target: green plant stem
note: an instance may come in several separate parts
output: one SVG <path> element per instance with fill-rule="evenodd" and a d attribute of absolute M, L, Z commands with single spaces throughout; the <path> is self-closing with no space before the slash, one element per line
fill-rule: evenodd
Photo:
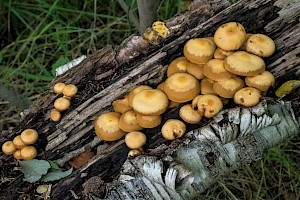
<path fill-rule="evenodd" d="M 151 27 L 152 23 L 157 20 L 157 10 L 156 1 L 142 0 L 137 0 L 138 9 L 139 15 L 140 26 L 139 31 L 141 35 L 148 27 Z"/>

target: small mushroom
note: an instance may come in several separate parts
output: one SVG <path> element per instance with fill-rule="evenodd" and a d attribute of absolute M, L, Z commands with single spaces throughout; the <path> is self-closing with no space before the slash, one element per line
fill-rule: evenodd
<path fill-rule="evenodd" d="M 254 106 L 258 104 L 260 99 L 261 95 L 260 91 L 255 88 L 250 87 L 246 87 L 237 91 L 234 96 L 234 102 L 237 104 L 242 105 L 248 107 Z"/>
<path fill-rule="evenodd" d="M 245 84 L 244 83 L 243 79 L 242 79 L 238 77 L 232 77 L 230 79 L 218 82 L 215 82 L 213 85 L 213 90 L 220 96 L 226 98 L 233 98 L 235 93 L 240 89 L 244 87 Z"/>
<path fill-rule="evenodd" d="M 23 131 L 22 130 L 21 136 L 20 134 L 21 139 L 25 144 L 30 145 L 28 144 L 33 144 L 37 141 L 38 137 L 38 132 L 36 130 L 32 129 L 27 129 Z"/>
<path fill-rule="evenodd" d="M 205 38 L 196 38 L 188 40 L 184 47 L 184 56 L 191 62 L 197 64 L 203 64 L 205 63 L 212 58 L 216 47 L 215 43 L 209 39 Z"/>
<path fill-rule="evenodd" d="M 37 155 L 37 151 L 35 147 L 33 146 L 28 146 L 24 147 L 22 150 L 21 148 L 21 153 L 20 151 L 22 159 L 26 160 L 30 160 L 34 159 Z"/>
<path fill-rule="evenodd" d="M 95 132 L 97 136 L 101 139 L 105 141 L 113 141 L 117 140 L 121 138 L 125 135 L 125 132 L 119 128 L 119 122 L 121 115 L 120 113 L 113 112 L 109 112 L 101 115 L 96 119 L 94 126 Z"/>
<path fill-rule="evenodd" d="M 247 41 L 246 46 L 246 51 L 250 53 L 254 54 L 260 57 L 268 57 L 272 55 L 275 51 L 275 44 L 273 40 L 269 37 L 263 34 L 252 34 Z"/>
<path fill-rule="evenodd" d="M 125 142 L 128 148 L 133 149 L 138 149 L 142 147 L 142 146 L 146 144 L 146 139 L 147 141 L 145 134 L 141 132 L 133 131 L 135 132 L 130 132 L 126 134 L 125 138 Z"/>
<path fill-rule="evenodd" d="M 189 64 L 187 66 L 187 73 L 191 74 L 192 75 L 199 80 L 204 78 L 205 77 L 203 73 L 203 65 L 201 64 L 197 64 L 189 62 Z"/>
<path fill-rule="evenodd" d="M 5 142 L 2 146 L 2 152 L 7 155 L 12 155 L 16 150 L 17 152 L 17 149 L 14 145 L 12 141 L 9 141 Z"/>
<path fill-rule="evenodd" d="M 115 100 L 112 104 L 114 111 L 122 114 L 126 112 L 127 111 L 132 110 L 132 108 L 129 104 L 129 102 L 128 97 L 126 97 L 123 99 Z"/>
<path fill-rule="evenodd" d="M 159 126 L 161 122 L 162 118 L 160 115 L 156 116 L 146 116 L 137 114 L 137 117 L 136 118 L 139 125 L 143 128 L 153 128 Z"/>
<path fill-rule="evenodd" d="M 53 88 L 54 93 L 59 94 L 63 94 L 63 90 L 65 86 L 65 84 L 63 83 L 58 82 L 60 83 L 56 83 Z"/>
<path fill-rule="evenodd" d="M 120 129 L 121 129 L 126 132 L 138 131 L 142 129 L 142 128 L 138 123 L 137 119 L 137 115 L 135 111 L 131 110 L 132 111 L 128 111 L 122 114 L 120 118 L 119 125 Z"/>
<path fill-rule="evenodd" d="M 238 50 L 246 40 L 246 32 L 242 24 L 241 24 L 237 22 L 230 22 L 220 26 L 216 31 L 214 35 L 214 41 L 217 46 L 222 49 L 226 51 L 229 51 Z"/>
<path fill-rule="evenodd" d="M 63 111 L 68 109 L 69 108 L 71 104 L 69 99 L 65 97 L 61 97 L 57 99 L 56 99 L 54 103 L 54 107 L 59 111 Z"/>
<path fill-rule="evenodd" d="M 16 136 L 13 140 L 13 142 L 14 146 L 18 149 L 21 149 L 27 146 L 22 140 L 21 137 L 21 135 Z"/>
<path fill-rule="evenodd" d="M 138 86 L 131 90 L 128 95 L 128 102 L 131 107 L 132 107 L 132 100 L 135 95 L 136 94 L 141 91 L 144 90 L 149 89 L 153 89 L 149 86 L 145 85 L 142 85 Z"/>
<path fill-rule="evenodd" d="M 214 58 L 217 59 L 225 59 L 225 58 L 235 52 L 233 51 L 226 51 L 220 48 L 217 48 L 214 53 Z"/>
<path fill-rule="evenodd" d="M 255 55 L 242 51 L 238 51 L 228 56 L 224 61 L 224 66 L 226 70 L 234 74 L 242 76 L 255 76 L 265 71 L 265 63 L 263 59 Z"/>
<path fill-rule="evenodd" d="M 156 89 L 161 90 L 163 93 L 164 91 L 164 82 L 163 82 L 159 84 Z"/>
<path fill-rule="evenodd" d="M 150 89 L 146 90 L 143 90 L 135 94 L 135 95 L 132 100 L 132 106 L 135 112 L 141 115 L 147 115 L 152 116 L 159 115 L 163 113 L 167 110 L 169 102 L 169 101 L 165 93 L 159 90 L 155 89 Z"/>
<path fill-rule="evenodd" d="M 216 115 L 223 107 L 223 106 L 222 102 L 220 98 L 214 95 L 208 94 L 204 95 L 199 95 L 201 96 L 197 97 L 198 103 L 197 101 L 198 112 L 199 112 L 204 116 L 207 118 L 210 118 Z"/>
<path fill-rule="evenodd" d="M 275 85 L 275 78 L 273 74 L 267 71 L 265 71 L 255 76 L 251 77 L 246 77 L 245 80 L 246 85 L 252 87 L 256 88 L 261 91 L 267 91 L 269 88 L 270 87 Z"/>
<path fill-rule="evenodd" d="M 185 72 L 187 71 L 187 67 L 189 63 L 189 61 L 184 57 L 181 57 L 177 58 L 170 63 L 167 70 L 167 77 L 169 77 L 174 74 L 180 72 Z"/>
<path fill-rule="evenodd" d="M 56 122 L 60 120 L 61 118 L 61 114 L 58 110 L 54 109 L 53 109 L 50 114 L 50 117 L 52 121 Z"/>
<path fill-rule="evenodd" d="M 167 140 L 174 140 L 179 138 L 183 136 L 186 131 L 186 126 L 182 121 L 175 119 L 170 119 L 165 122 L 166 123 L 162 126 L 161 133 L 162 131 L 162 136 Z"/>
<path fill-rule="evenodd" d="M 128 158 L 134 157 L 138 156 L 142 154 L 140 150 L 136 149 L 131 149 L 128 153 Z"/>
<path fill-rule="evenodd" d="M 189 101 L 191 100 L 200 93 L 200 85 L 197 79 L 193 76 L 189 74 L 185 73 L 177 73 L 175 74 L 174 74 L 168 78 L 166 80 L 164 84 L 164 91 L 170 100 L 176 102 L 180 103 Z"/>
<path fill-rule="evenodd" d="M 22 155 L 21 154 L 21 150 L 19 149 L 16 151 L 15 151 L 13 155 L 15 159 L 19 160 L 23 159 Z"/>
<path fill-rule="evenodd" d="M 215 81 L 223 81 L 228 79 L 234 76 L 234 75 L 226 70 L 223 64 L 224 64 L 224 61 L 220 59 L 211 59 L 204 65 L 203 70 L 203 74 L 208 78 Z"/>
<path fill-rule="evenodd" d="M 168 109 L 169 108 L 174 108 L 180 105 L 180 103 L 172 101 L 169 101 Z"/>
<path fill-rule="evenodd" d="M 71 98 L 75 96 L 75 95 L 78 91 L 78 90 L 77 86 L 76 86 L 72 84 L 69 84 L 65 86 L 63 90 L 63 94 L 66 96 Z"/>
<path fill-rule="evenodd" d="M 246 47 L 247 41 L 249 38 L 249 37 L 253 35 L 252 33 L 246 33 L 246 39 L 242 46 L 241 46 L 239 50 L 242 51 L 246 51 Z"/>
<path fill-rule="evenodd" d="M 205 78 L 201 80 L 201 94 L 216 94 L 216 93 L 213 89 L 213 84 L 216 82 L 208 78 Z"/>
<path fill-rule="evenodd" d="M 186 122 L 192 124 L 197 124 L 201 121 L 202 115 L 196 110 L 194 110 L 191 104 L 187 104 L 183 106 L 182 106 L 179 111 L 179 116 Z"/>

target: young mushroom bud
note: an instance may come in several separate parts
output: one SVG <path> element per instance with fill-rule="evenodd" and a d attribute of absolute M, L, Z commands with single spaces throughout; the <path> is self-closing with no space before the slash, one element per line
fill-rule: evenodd
<path fill-rule="evenodd" d="M 192 124 L 198 124 L 201 120 L 202 116 L 198 111 L 193 109 L 191 104 L 187 104 L 183 106 L 182 106 L 179 111 L 179 116 L 186 122 Z"/>
<path fill-rule="evenodd" d="M 23 159 L 22 154 L 21 156 L 21 151 L 19 148 L 18 150 L 14 152 L 13 157 L 14 155 L 14 158 L 18 160 Z"/>
<path fill-rule="evenodd" d="M 141 130 L 142 128 L 138 123 L 137 119 L 137 115 L 135 111 L 131 110 L 126 112 L 121 115 L 119 123 L 119 128 L 126 132 L 137 131 Z"/>
<path fill-rule="evenodd" d="M 183 136 L 186 131 L 186 126 L 182 121 L 175 119 L 170 119 L 165 122 L 166 123 L 162 126 L 161 133 L 162 131 L 162 136 L 167 140 L 174 140 L 179 138 Z"/>
<path fill-rule="evenodd" d="M 65 84 L 63 83 L 56 83 L 53 88 L 54 93 L 59 94 L 63 94 L 63 90 L 65 86 Z"/>
<path fill-rule="evenodd" d="M 37 141 L 38 137 L 38 134 L 36 130 L 32 129 L 27 129 L 23 131 L 22 131 L 21 135 L 20 135 L 21 137 L 21 139 L 25 144 L 30 145 L 28 144 L 33 144 Z"/>
<path fill-rule="evenodd" d="M 163 93 L 164 91 L 164 82 L 163 82 L 159 84 L 156 89 L 161 90 Z"/>
<path fill-rule="evenodd" d="M 237 104 L 242 105 L 248 107 L 254 106 L 258 104 L 260 99 L 261 95 L 260 91 L 255 88 L 250 87 L 246 87 L 237 91 L 234 96 L 234 102 Z"/>
<path fill-rule="evenodd" d="M 170 63 L 167 70 L 167 77 L 169 77 L 174 74 L 180 72 L 185 72 L 187 71 L 187 67 L 189 63 L 189 61 L 184 57 L 181 57 L 177 58 Z"/>
<path fill-rule="evenodd" d="M 22 149 L 21 148 L 21 153 L 20 151 L 22 159 L 26 160 L 30 160 L 34 159 L 37 155 L 37 151 L 35 147 L 33 146 L 28 146 L 26 147 Z"/>
<path fill-rule="evenodd" d="M 71 84 L 67 85 L 66 85 L 63 90 L 63 94 L 66 96 L 71 98 L 74 97 L 78 90 L 78 89 L 75 85 Z"/>
<path fill-rule="evenodd" d="M 22 140 L 21 137 L 21 135 L 16 136 L 13 140 L 13 142 L 14 146 L 18 149 L 21 149 L 27 146 Z"/>
<path fill-rule="evenodd" d="M 58 110 L 54 109 L 53 109 L 50 114 L 50 117 L 52 121 L 56 122 L 60 120 L 61 118 L 61 114 Z"/>
<path fill-rule="evenodd" d="M 63 111 L 67 110 L 70 106 L 71 104 L 69 99 L 65 97 L 61 97 L 57 99 L 56 99 L 54 103 L 54 107 L 59 111 Z"/>
<path fill-rule="evenodd" d="M 119 122 L 121 115 L 120 113 L 113 112 L 109 112 L 101 115 L 96 119 L 94 126 L 95 132 L 98 137 L 103 140 L 108 141 L 113 141 L 117 140 L 121 138 L 125 135 L 125 132 L 119 128 Z"/>
<path fill-rule="evenodd" d="M 249 37 L 253 35 L 252 33 L 246 33 L 246 39 L 242 46 L 238 49 L 241 51 L 246 51 L 246 45 L 249 38 Z"/>
<path fill-rule="evenodd" d="M 145 116 L 137 114 L 137 121 L 140 126 L 144 128 L 153 128 L 159 126 L 161 123 L 162 117 L 160 115 L 156 116 Z"/>
<path fill-rule="evenodd" d="M 216 94 L 216 93 L 213 89 L 213 84 L 216 82 L 208 78 L 203 78 L 205 79 L 201 80 L 201 94 Z"/>
<path fill-rule="evenodd" d="M 273 40 L 269 37 L 263 34 L 252 34 L 247 41 L 246 46 L 246 51 L 250 53 L 254 54 L 260 57 L 268 57 L 272 55 L 275 51 L 275 44 Z"/>
<path fill-rule="evenodd" d="M 203 73 L 203 65 L 201 64 L 196 64 L 189 62 L 188 66 L 187 67 L 187 72 L 192 75 L 199 80 L 205 78 L 205 75 Z"/>
<path fill-rule="evenodd" d="M 138 156 L 142 154 L 140 150 L 136 149 L 131 149 L 128 153 L 128 158 L 133 157 L 134 157 Z"/>
<path fill-rule="evenodd" d="M 14 145 L 12 141 L 9 141 L 5 142 L 2 146 L 2 152 L 7 155 L 12 155 L 16 150 L 17 152 L 17 149 Z"/>
<path fill-rule="evenodd" d="M 230 79 L 218 82 L 215 82 L 213 86 L 213 90 L 220 96 L 226 98 L 233 98 L 235 93 L 240 89 L 244 87 L 245 84 L 244 83 L 243 79 L 242 79 L 239 77 L 232 77 Z"/>
<path fill-rule="evenodd" d="M 214 95 L 208 94 L 206 95 L 200 95 L 197 100 L 198 100 L 197 104 L 198 110 L 201 114 L 207 118 L 210 118 L 216 115 L 223 107 L 223 106 L 222 102 L 220 98 Z"/>
<path fill-rule="evenodd" d="M 245 80 L 247 86 L 253 87 L 261 91 L 267 91 L 269 88 L 270 87 L 275 85 L 275 78 L 273 74 L 267 71 L 265 71 L 255 76 L 251 77 L 246 77 Z"/>
<path fill-rule="evenodd" d="M 112 104 L 114 111 L 122 114 L 126 112 L 127 111 L 132 110 L 132 108 L 129 104 L 129 102 L 128 97 L 126 97 L 123 99 L 115 100 Z"/>
<path fill-rule="evenodd" d="M 220 59 L 211 59 L 204 65 L 203 70 L 203 74 L 208 78 L 215 81 L 221 81 L 226 80 L 234 76 L 234 75 L 226 70 L 223 63 L 224 63 L 224 61 Z"/>
<path fill-rule="evenodd" d="M 128 102 L 131 107 L 132 107 L 132 102 L 133 98 L 135 95 L 136 94 L 141 91 L 144 90 L 149 89 L 153 89 L 149 86 L 143 85 L 139 85 L 141 86 L 138 86 L 131 90 L 128 95 Z"/>
<path fill-rule="evenodd" d="M 130 132 L 126 134 L 125 138 L 125 142 L 128 148 L 133 149 L 138 149 L 142 147 L 142 146 L 146 144 L 146 139 L 147 141 L 145 134 L 141 132 L 133 131 L 135 132 Z"/>
<path fill-rule="evenodd" d="M 226 51 L 220 48 L 217 48 L 214 53 L 214 58 L 217 59 L 225 59 L 225 58 L 235 52 L 233 51 Z"/>

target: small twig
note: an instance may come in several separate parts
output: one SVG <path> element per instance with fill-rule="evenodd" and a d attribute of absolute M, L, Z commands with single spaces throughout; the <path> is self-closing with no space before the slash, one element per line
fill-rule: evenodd
<path fill-rule="evenodd" d="M 121 7 L 126 13 L 128 15 L 129 21 L 133 23 L 134 27 L 138 30 L 140 29 L 140 26 L 139 21 L 136 16 L 135 16 L 133 12 L 125 2 L 124 0 L 117 0 Z"/>

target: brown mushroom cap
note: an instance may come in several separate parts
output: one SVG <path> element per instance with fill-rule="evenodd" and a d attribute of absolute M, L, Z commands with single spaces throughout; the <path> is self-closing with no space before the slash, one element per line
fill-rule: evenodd
<path fill-rule="evenodd" d="M 161 122 L 162 118 L 160 115 L 156 116 L 146 116 L 137 114 L 137 121 L 140 126 L 144 128 L 153 128 L 159 126 Z"/>
<path fill-rule="evenodd" d="M 65 97 L 61 97 L 57 99 L 56 99 L 54 103 L 54 107 L 59 111 L 63 111 L 68 109 L 69 108 L 71 104 L 69 99 Z"/>
<path fill-rule="evenodd" d="M 186 69 L 189 62 L 185 57 L 180 57 L 178 58 L 177 58 L 170 63 L 167 70 L 167 77 L 169 77 L 174 74 L 180 72 L 185 72 L 188 70 Z"/>
<path fill-rule="evenodd" d="M 53 88 L 54 93 L 59 94 L 63 94 L 63 90 L 65 86 L 65 84 L 63 83 L 56 83 Z"/>
<path fill-rule="evenodd" d="M 234 74 L 242 76 L 255 76 L 264 71 L 265 71 L 265 64 L 264 60 L 257 56 L 243 51 L 238 51 L 227 57 L 224 61 L 224 66 L 226 70 Z"/>
<path fill-rule="evenodd" d="M 37 155 L 37 151 L 35 147 L 33 146 L 28 146 L 24 147 L 22 150 L 21 148 L 21 153 L 20 151 L 22 159 L 26 160 L 30 160 L 34 159 Z"/>
<path fill-rule="evenodd" d="M 118 112 L 122 114 L 126 112 L 127 111 L 132 110 L 132 108 L 129 104 L 129 102 L 128 97 L 126 97 L 123 99 L 115 100 L 112 104 L 113 108 L 115 112 Z"/>
<path fill-rule="evenodd" d="M 203 65 L 201 64 L 197 64 L 189 62 L 188 66 L 187 67 L 187 72 L 192 75 L 199 80 L 204 78 L 205 77 L 203 73 Z"/>
<path fill-rule="evenodd" d="M 250 87 L 246 87 L 237 91 L 234 96 L 234 102 L 237 104 L 242 105 L 248 107 L 257 105 L 259 102 L 261 95 L 260 91 L 255 88 Z"/>
<path fill-rule="evenodd" d="M 184 56 L 191 62 L 197 64 L 203 64 L 205 63 L 213 57 L 214 52 L 216 48 L 216 45 L 210 39 L 204 38 L 196 38 L 188 40 L 184 47 Z"/>
<path fill-rule="evenodd" d="M 13 140 L 13 142 L 14 146 L 18 149 L 21 149 L 27 146 L 22 140 L 21 137 L 21 135 L 16 136 Z"/>
<path fill-rule="evenodd" d="M 235 93 L 240 89 L 244 87 L 245 84 L 244 83 L 243 79 L 242 79 L 238 77 L 233 77 L 229 79 L 224 81 L 219 82 L 215 82 L 213 86 L 213 90 L 220 96 L 226 98 L 233 98 Z"/>
<path fill-rule="evenodd" d="M 7 155 L 12 155 L 16 150 L 17 152 L 17 149 L 14 145 L 12 141 L 9 141 L 5 142 L 2 146 L 2 152 Z"/>
<path fill-rule="evenodd" d="M 224 66 L 224 60 L 218 59 L 211 59 L 204 65 L 203 70 L 203 74 L 208 78 L 215 81 L 221 81 L 226 80 L 234 76 L 234 75 L 226 70 Z"/>
<path fill-rule="evenodd" d="M 50 118 L 54 121 L 56 122 L 60 120 L 61 118 L 61 114 L 58 110 L 54 109 L 53 109 L 50 114 Z"/>
<path fill-rule="evenodd" d="M 21 136 L 20 134 L 21 139 L 24 143 L 28 145 L 29 144 L 33 144 L 37 141 L 38 137 L 38 132 L 36 130 L 32 129 L 27 129 L 23 131 L 22 130 Z"/>
<path fill-rule="evenodd" d="M 249 37 L 253 35 L 252 33 L 246 33 L 246 39 L 242 46 L 241 46 L 239 50 L 242 51 L 246 51 L 246 47 L 247 41 L 249 38 Z"/>
<path fill-rule="evenodd" d="M 119 128 L 126 132 L 137 131 L 142 129 L 142 128 L 138 123 L 137 119 L 137 115 L 135 111 L 131 110 L 126 112 L 121 115 L 119 123 Z"/>
<path fill-rule="evenodd" d="M 19 148 L 18 150 L 14 152 L 13 157 L 14 155 L 14 158 L 18 160 L 23 159 L 22 154 L 21 156 L 21 151 Z"/>
<path fill-rule="evenodd" d="M 170 119 L 165 122 L 166 123 L 162 126 L 161 133 L 162 131 L 162 136 L 167 140 L 174 140 L 179 138 L 183 136 L 186 131 L 186 126 L 182 121 L 175 119 Z"/>
<path fill-rule="evenodd" d="M 210 118 L 216 115 L 223 107 L 223 106 L 222 102 L 220 98 L 214 95 L 208 94 L 204 95 L 200 95 L 200 96 L 197 103 L 198 111 L 204 116 L 208 118 Z"/>
<path fill-rule="evenodd" d="M 155 89 L 147 89 L 149 90 L 144 90 L 137 93 L 133 98 L 132 102 L 132 106 L 135 112 L 141 115 L 147 115 L 151 116 L 155 115 L 159 115 L 163 113 L 167 110 L 169 102 L 169 101 L 165 93 L 159 90 Z"/>
<path fill-rule="evenodd" d="M 248 38 L 246 45 L 246 51 L 250 53 L 254 54 L 260 57 L 268 57 L 272 55 L 275 51 L 275 44 L 273 40 L 269 37 L 263 34 L 254 34 Z"/>
<path fill-rule="evenodd" d="M 201 80 L 201 94 L 216 94 L 216 93 L 213 89 L 213 84 L 216 82 L 208 78 L 205 78 Z"/>
<path fill-rule="evenodd" d="M 100 115 L 96 120 L 94 126 L 95 132 L 98 137 L 103 140 L 108 141 L 113 141 L 117 140 L 121 138 L 125 135 L 125 132 L 120 129 L 119 126 L 119 122 L 121 115 L 121 114 L 114 112 L 110 112 Z"/>
<path fill-rule="evenodd" d="M 161 90 L 163 93 L 164 91 L 164 82 L 163 82 L 159 84 L 156 89 Z"/>
<path fill-rule="evenodd" d="M 216 31 L 214 35 L 214 40 L 216 45 L 220 48 L 226 51 L 238 50 L 246 40 L 246 32 L 244 28 L 240 23 L 234 22 L 230 22 L 220 26 Z"/>
<path fill-rule="evenodd" d="M 272 73 L 268 72 L 269 71 L 265 71 L 255 76 L 251 77 L 246 77 L 245 79 L 246 85 L 252 87 L 256 88 L 261 91 L 267 91 L 269 88 L 270 87 L 275 85 L 275 78 Z"/>
<path fill-rule="evenodd" d="M 176 73 L 166 79 L 164 86 L 164 91 L 170 100 L 176 102 L 182 103 L 191 100 L 200 93 L 200 85 L 197 79 L 193 76 L 189 74 L 185 73 Z"/>
<path fill-rule="evenodd" d="M 149 86 L 145 85 L 141 85 L 139 86 L 138 86 L 131 90 L 128 95 L 128 102 L 131 107 L 132 107 L 132 102 L 133 98 L 135 95 L 136 94 L 141 91 L 144 90 L 149 89 L 153 89 Z"/>
<path fill-rule="evenodd" d="M 136 149 L 131 149 L 128 153 L 128 158 L 133 157 L 135 157 L 141 155 L 142 153 L 140 150 Z"/>
<path fill-rule="evenodd" d="M 71 84 L 69 84 L 65 86 L 63 90 L 63 94 L 66 96 L 71 98 L 75 96 L 75 95 L 78 91 L 78 89 L 75 85 Z"/>
<path fill-rule="evenodd" d="M 187 104 L 183 106 L 182 106 L 179 111 L 179 116 L 186 122 L 192 124 L 198 124 L 201 120 L 202 116 L 198 111 L 193 109 L 191 104 Z"/>
<path fill-rule="evenodd" d="M 145 134 L 141 132 L 134 131 L 134 132 L 127 133 L 125 137 L 125 142 L 128 148 L 133 149 L 138 149 L 142 147 L 142 146 L 146 144 L 146 139 L 147 141 Z"/>
<path fill-rule="evenodd" d="M 225 58 L 235 52 L 233 51 L 226 51 L 218 47 L 215 51 L 214 54 L 214 58 L 217 59 L 225 59 Z"/>

